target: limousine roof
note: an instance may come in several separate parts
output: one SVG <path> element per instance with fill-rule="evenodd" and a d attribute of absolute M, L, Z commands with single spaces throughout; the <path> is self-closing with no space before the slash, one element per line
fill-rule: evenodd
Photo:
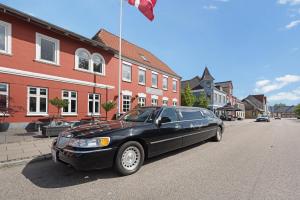
<path fill-rule="evenodd" d="M 157 108 L 157 109 L 166 107 L 169 108 L 183 109 L 188 110 L 206 110 L 205 108 L 195 107 L 181 106 L 175 106 L 177 107 L 171 106 L 148 106 L 144 107 L 141 108 L 145 108 Z"/>

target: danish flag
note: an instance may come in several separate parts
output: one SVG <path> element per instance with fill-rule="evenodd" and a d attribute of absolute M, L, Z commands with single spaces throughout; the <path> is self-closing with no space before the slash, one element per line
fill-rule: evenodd
<path fill-rule="evenodd" d="M 153 10 L 155 6 L 156 2 L 156 0 L 128 0 L 128 3 L 138 8 L 143 14 L 145 16 L 151 21 L 154 19 L 154 15 Z"/>

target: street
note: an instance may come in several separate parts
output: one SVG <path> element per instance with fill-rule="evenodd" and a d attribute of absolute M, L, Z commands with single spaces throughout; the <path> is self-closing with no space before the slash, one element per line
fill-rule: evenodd
<path fill-rule="evenodd" d="M 273 120 L 269 123 L 257 123 L 252 120 L 248 120 L 226 123 L 226 129 L 221 143 L 207 142 L 166 154 L 146 161 L 140 171 L 130 176 L 120 177 L 111 169 L 99 171 L 83 172 L 76 171 L 71 168 L 61 164 L 55 164 L 50 160 L 29 163 L 25 165 L 14 166 L 0 169 L 0 180 L 1 184 L 0 199 L 6 200 L 11 199 L 113 199 L 199 199 L 225 200 L 241 199 L 300 199 L 300 120 L 292 119 Z"/>

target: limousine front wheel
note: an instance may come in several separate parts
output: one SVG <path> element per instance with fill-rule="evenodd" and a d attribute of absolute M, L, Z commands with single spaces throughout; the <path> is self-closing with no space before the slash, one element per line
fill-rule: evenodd
<path fill-rule="evenodd" d="M 218 127 L 216 133 L 216 134 L 213 138 L 214 141 L 219 142 L 222 140 L 222 131 L 220 127 Z"/>
<path fill-rule="evenodd" d="M 139 170 L 142 165 L 143 165 L 144 159 L 144 152 L 143 148 L 141 144 L 135 141 L 131 141 L 124 143 L 119 149 L 116 157 L 115 164 L 115 169 L 122 175 L 129 175 L 134 173 Z"/>

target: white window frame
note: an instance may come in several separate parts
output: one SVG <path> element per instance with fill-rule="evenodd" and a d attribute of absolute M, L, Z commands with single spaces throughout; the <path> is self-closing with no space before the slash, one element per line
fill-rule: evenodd
<path fill-rule="evenodd" d="M 75 52 L 75 70 L 86 72 L 91 72 L 91 57 L 92 57 L 89 51 L 83 48 L 78 48 Z M 80 68 L 79 67 L 79 56 L 77 56 L 81 53 L 79 52 L 83 52 L 87 53 L 89 58 L 88 57 L 89 62 L 88 66 L 88 70 L 87 70 Z"/>
<path fill-rule="evenodd" d="M 6 85 L 7 91 L 6 92 L 0 91 L 0 95 L 2 95 L 6 96 L 6 108 L 9 108 L 9 84 L 8 83 L 4 83 L 0 82 L 1 85 Z M 0 113 L 0 117 L 2 114 L 3 113 Z"/>
<path fill-rule="evenodd" d="M 153 71 L 152 70 L 151 77 L 151 86 L 154 88 L 158 88 L 158 73 Z M 156 76 L 156 85 L 153 84 L 153 76 Z"/>
<path fill-rule="evenodd" d="M 177 106 L 178 101 L 175 97 L 172 101 L 172 105 L 175 106 Z"/>
<path fill-rule="evenodd" d="M 138 74 L 138 81 L 140 85 L 146 85 L 146 69 L 142 68 L 139 67 Z M 144 73 L 144 82 L 140 82 L 139 78 L 140 76 L 140 72 Z"/>
<path fill-rule="evenodd" d="M 42 62 L 48 64 L 59 65 L 60 63 L 60 41 L 57 39 L 44 35 L 40 33 L 36 33 L 36 61 Z M 52 61 L 45 60 L 41 58 L 41 39 L 44 39 L 55 43 L 55 60 L 54 62 Z"/>
<path fill-rule="evenodd" d="M 173 92 L 177 92 L 177 88 L 179 87 L 177 86 L 179 84 L 177 83 L 177 79 L 173 79 L 173 81 L 172 81 L 172 90 L 173 90 Z M 174 87 L 174 86 L 176 86 Z M 174 89 L 175 88 L 175 89 Z"/>
<path fill-rule="evenodd" d="M 27 88 L 27 116 L 47 116 L 48 114 L 48 88 L 39 87 L 29 86 Z M 36 112 L 30 112 L 30 97 L 35 97 L 36 99 Z M 40 112 L 40 98 L 42 97 L 46 98 L 46 112 Z M 37 94 L 30 94 L 30 88 L 35 88 Z M 46 91 L 46 95 L 40 95 L 40 91 L 41 89 L 45 89 Z"/>
<path fill-rule="evenodd" d="M 122 80 L 126 82 L 132 82 L 132 65 L 129 63 L 127 63 L 123 62 L 122 65 Z M 123 70 L 125 69 L 124 66 L 131 68 L 130 69 L 130 79 L 128 79 L 125 77 L 123 77 Z"/>
<path fill-rule="evenodd" d="M 168 76 L 163 75 L 165 76 L 163 76 L 162 86 L 163 90 L 168 90 Z M 166 85 L 164 84 L 164 80 L 166 80 Z"/>
<path fill-rule="evenodd" d="M 151 95 L 151 105 L 154 106 L 158 106 L 158 96 L 154 95 Z"/>
<path fill-rule="evenodd" d="M 99 75 L 105 76 L 105 67 L 106 69 L 105 61 L 104 57 L 100 54 L 98 53 L 93 53 L 91 57 L 91 72 Z M 94 57 L 96 57 L 96 56 L 100 57 L 100 58 L 102 61 L 102 73 L 96 72 L 94 70 L 94 65 L 93 67 L 94 63 Z"/>
<path fill-rule="evenodd" d="M 101 104 L 101 95 L 97 93 L 88 93 L 88 109 L 87 107 L 88 115 L 91 116 L 99 116 L 100 114 L 101 106 L 100 102 Z M 92 101 L 93 103 L 93 111 L 91 114 L 89 107 L 89 102 Z M 95 111 L 95 105 L 97 101 L 98 103 L 98 112 Z M 91 100 L 89 97 L 89 95 L 93 95 L 93 99 Z M 96 99 L 96 95 L 100 96 L 99 97 L 98 100 Z"/>
<path fill-rule="evenodd" d="M 125 113 L 129 111 L 130 111 L 131 107 L 131 100 L 132 96 L 127 94 L 122 94 L 122 112 Z M 124 101 L 129 102 L 128 106 L 129 104 L 129 106 L 128 110 L 125 110 L 124 112 L 124 104 L 125 106 Z M 129 97 L 129 99 L 124 99 L 125 95 L 127 97 Z"/>
<path fill-rule="evenodd" d="M 62 100 L 68 100 L 69 104 L 68 102 L 68 112 L 64 112 L 63 109 L 64 108 L 61 108 L 61 112 L 63 116 L 77 116 L 78 112 L 78 95 L 77 91 L 67 90 L 62 90 Z M 76 112 L 71 112 L 71 100 L 75 100 L 76 102 Z M 64 92 L 68 92 L 68 97 L 64 97 L 63 94 Z M 76 93 L 76 97 L 71 97 L 71 93 L 74 92 Z"/>
<path fill-rule="evenodd" d="M 5 27 L 5 48 L 4 50 L 0 50 L 0 54 L 4 54 L 11 55 L 12 53 L 12 26 L 11 24 L 0 20 L 0 25 Z"/>
<path fill-rule="evenodd" d="M 138 105 L 141 107 L 145 107 L 146 105 L 146 97 L 138 97 Z"/>

